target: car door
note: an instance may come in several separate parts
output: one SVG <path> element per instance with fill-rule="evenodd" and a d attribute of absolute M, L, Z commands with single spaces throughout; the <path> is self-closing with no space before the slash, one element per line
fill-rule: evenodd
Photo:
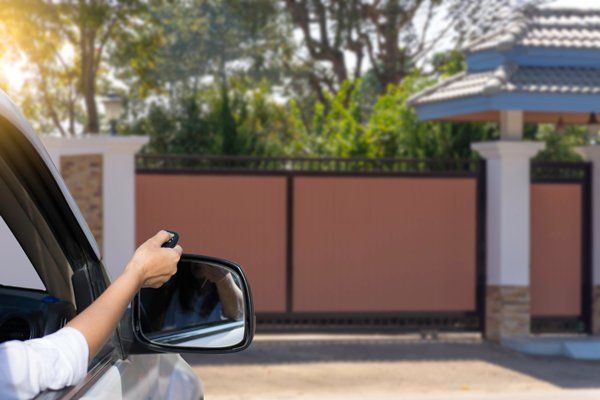
<path fill-rule="evenodd" d="M 59 329 L 71 318 L 86 307 L 104 291 L 109 282 L 99 256 L 98 247 L 88 227 L 48 155 L 30 126 L 2 91 L 0 94 L 0 264 L 0 301 L 0 336 L 5 340 L 41 337 Z M 125 359 L 119 332 L 115 329 L 113 336 L 89 365 L 89 373 L 79 385 L 59 391 L 42 392 L 38 398 L 166 398 L 179 378 L 187 381 L 186 390 L 197 398 L 201 397 L 200 384 L 187 364 L 177 355 L 154 354 L 133 356 Z"/>
<path fill-rule="evenodd" d="M 14 314 L 29 322 L 30 328 L 29 333 L 21 335 L 23 339 L 40 337 L 60 329 L 75 313 L 82 310 L 103 292 L 109 282 L 100 260 L 98 248 L 89 229 L 42 145 L 30 126 L 2 91 L 0 94 L 0 215 L 2 222 L 0 226 L 0 236 L 4 249 L 11 249 L 2 260 L 7 263 L 0 278 L 18 278 L 23 283 L 32 282 L 37 292 L 21 288 L 13 288 L 8 294 L 6 288 L 0 309 L 7 316 L 12 305 Z M 102 360 L 121 356 L 118 334 L 115 329 L 115 334 L 89 366 L 93 369 Z"/>

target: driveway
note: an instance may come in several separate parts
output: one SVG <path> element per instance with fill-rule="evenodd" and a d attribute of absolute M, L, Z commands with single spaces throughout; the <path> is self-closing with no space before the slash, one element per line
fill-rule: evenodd
<path fill-rule="evenodd" d="M 449 400 L 454 399 L 481 400 L 509 400 L 600 399 L 600 363 L 548 357 L 534 357 L 513 352 L 481 341 L 478 335 L 466 334 L 445 334 L 435 341 L 424 341 L 417 335 L 258 335 L 250 349 L 242 353 L 216 356 L 190 355 L 184 356 L 204 381 L 207 399 L 359 399 L 388 399 Z"/>

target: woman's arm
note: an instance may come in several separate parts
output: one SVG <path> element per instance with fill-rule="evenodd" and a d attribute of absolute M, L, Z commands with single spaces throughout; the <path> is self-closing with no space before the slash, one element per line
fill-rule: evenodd
<path fill-rule="evenodd" d="M 243 293 L 235 283 L 231 274 L 232 273 L 227 273 L 225 277 L 215 283 L 221 303 L 222 312 L 225 317 L 237 320 L 240 320 L 243 316 Z"/>
<path fill-rule="evenodd" d="M 161 231 L 148 240 L 139 247 L 121 275 L 106 289 L 104 293 L 82 312 L 69 322 L 67 326 L 77 329 L 85 337 L 89 350 L 89 361 L 93 358 L 102 347 L 112 333 L 131 300 L 141 287 L 149 287 L 158 288 L 177 272 L 177 265 L 183 250 L 179 245 L 173 248 L 161 248 L 162 244 L 169 240 L 171 236 L 167 231 Z"/>
<path fill-rule="evenodd" d="M 12 341 L 0 344 L 0 392 L 2 398 L 30 398 L 47 389 L 57 390 L 77 383 L 86 375 L 88 361 L 93 358 L 112 333 L 127 306 L 141 286 L 159 287 L 176 272 L 176 266 L 182 252 L 181 247 L 177 246 L 173 249 L 160 247 L 171 237 L 169 233 L 162 231 L 139 247 L 122 274 L 99 298 L 61 329 L 54 333 L 41 338 L 24 341 Z"/>

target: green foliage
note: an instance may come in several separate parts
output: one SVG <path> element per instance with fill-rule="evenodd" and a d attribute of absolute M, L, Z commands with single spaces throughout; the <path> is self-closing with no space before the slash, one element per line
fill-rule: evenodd
<path fill-rule="evenodd" d="M 556 132 L 554 125 L 541 125 L 535 136 L 536 140 L 544 141 L 546 146 L 544 150 L 539 153 L 534 159 L 538 161 L 582 161 L 582 158 L 574 151 L 574 147 L 587 145 L 587 126 L 567 125 L 562 133 Z"/>
<path fill-rule="evenodd" d="M 361 82 L 352 83 L 347 81 L 343 83 L 339 91 L 335 93 L 325 92 L 326 102 L 316 102 L 310 114 L 306 116 L 302 116 L 296 103 L 292 103 L 290 109 L 293 121 L 309 121 L 305 124 L 295 124 L 300 131 L 287 146 L 287 153 L 291 155 L 318 156 L 337 156 L 341 157 L 358 156 L 367 156 L 368 146 L 366 141 L 364 119 L 360 106 L 359 91 L 357 87 Z"/>
<path fill-rule="evenodd" d="M 439 73 L 442 78 L 448 77 L 463 71 L 466 69 L 466 62 L 462 53 L 456 50 L 451 50 L 451 51 L 439 53 L 434 54 L 433 58 L 432 63 L 433 68 Z"/>
<path fill-rule="evenodd" d="M 380 95 L 369 114 L 361 109 L 361 81 L 343 83 L 339 91 L 335 93 L 325 93 L 326 102 L 317 102 L 309 116 L 302 116 L 297 105 L 292 103 L 290 109 L 294 121 L 309 121 L 309 124 L 297 124 L 298 133 L 286 147 L 287 154 L 297 155 L 349 157 L 353 156 L 462 159 L 471 157 L 470 145 L 471 141 L 488 140 L 495 136 L 495 128 L 489 124 L 451 123 L 418 120 L 413 108 L 407 105 L 408 97 L 431 84 L 431 80 L 413 74 L 408 76 L 398 85 L 390 85 L 385 94 Z"/>
<path fill-rule="evenodd" d="M 272 155 L 281 154 L 284 137 L 291 132 L 292 124 L 284 106 L 275 102 L 268 93 L 268 85 L 261 83 L 252 85 L 252 89 L 247 88 L 248 83 L 241 80 L 234 80 L 225 88 L 215 86 L 193 97 L 183 97 L 177 100 L 174 107 L 156 103 L 152 104 L 146 116 L 125 127 L 126 133 L 144 133 L 150 135 L 150 143 L 144 151 L 148 153 L 161 154 Z"/>

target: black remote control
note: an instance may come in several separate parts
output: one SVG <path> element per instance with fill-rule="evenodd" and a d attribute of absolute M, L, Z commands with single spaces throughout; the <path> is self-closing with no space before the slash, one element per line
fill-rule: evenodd
<path fill-rule="evenodd" d="M 177 244 L 179 239 L 179 235 L 177 232 L 169 230 L 165 230 L 172 235 L 171 236 L 171 237 L 167 242 L 163 243 L 161 247 L 166 248 L 174 248 Z"/>

